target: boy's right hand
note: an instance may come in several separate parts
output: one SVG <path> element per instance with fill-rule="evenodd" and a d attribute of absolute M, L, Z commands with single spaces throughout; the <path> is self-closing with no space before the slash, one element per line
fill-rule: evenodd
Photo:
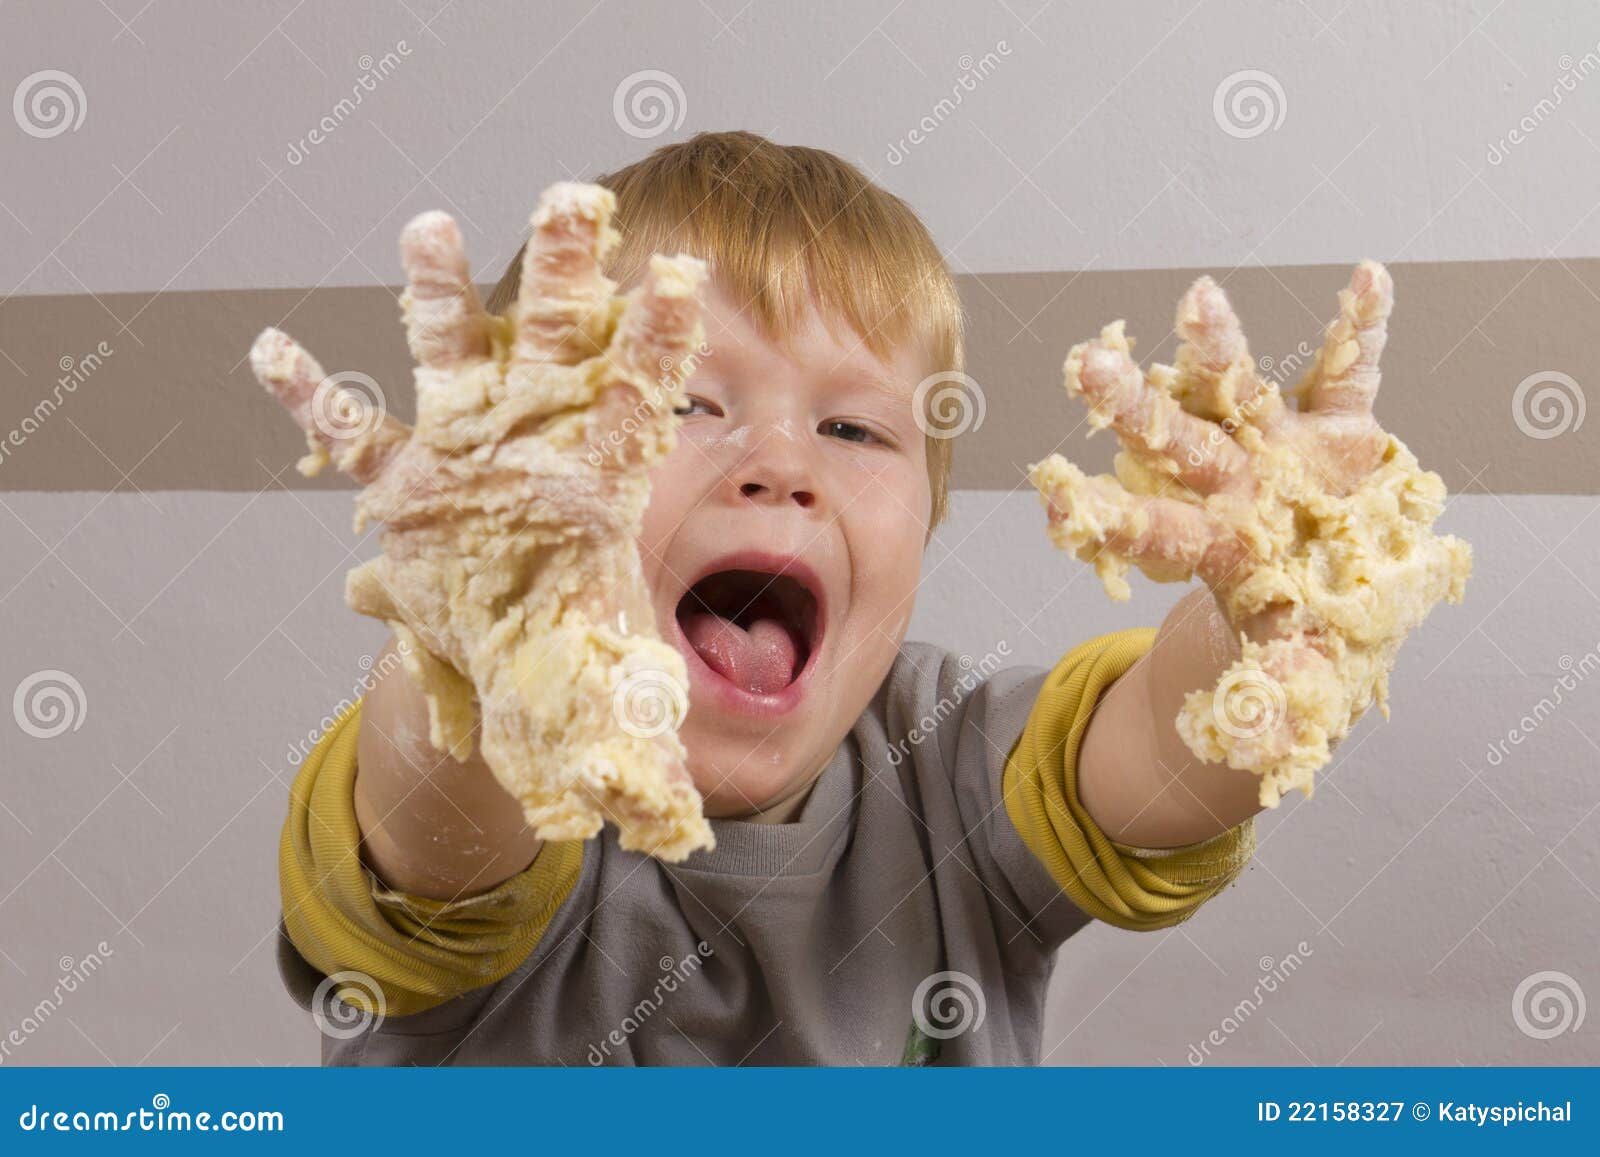
<path fill-rule="evenodd" d="M 279 330 L 264 330 L 251 351 L 255 374 L 305 429 L 311 452 L 299 465 L 309 475 L 329 460 L 365 487 L 357 502 L 357 528 L 370 518 L 384 522 L 383 554 L 348 575 L 347 600 L 355 610 L 387 621 L 407 649 L 406 668 L 428 696 L 431 742 L 464 761 L 481 724 L 484 758 L 541 839 L 589 838 L 610 818 L 621 830 L 621 844 L 673 861 L 713 842 L 675 730 L 688 706 L 683 657 L 658 638 L 634 538 L 650 491 L 645 470 L 674 444 L 674 408 L 701 345 L 698 292 L 706 270 L 694 257 L 654 258 L 641 288 L 621 299 L 601 266 L 614 241 L 612 193 L 596 186 L 559 184 L 546 191 L 533 217 L 518 301 L 505 318 L 485 314 L 469 277 L 459 229 L 442 213 L 425 213 L 406 226 L 400 246 L 409 286 L 401 299 L 416 370 L 418 424 L 412 430 L 323 372 L 309 354 Z"/>

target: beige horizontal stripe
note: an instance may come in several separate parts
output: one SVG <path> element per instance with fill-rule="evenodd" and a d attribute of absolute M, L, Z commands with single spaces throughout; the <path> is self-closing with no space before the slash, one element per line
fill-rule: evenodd
<path fill-rule="evenodd" d="M 17 297 L 0 305 L 0 490 L 260 489 L 276 474 L 283 486 L 325 488 L 347 485 L 334 471 L 308 481 L 289 468 L 304 448 L 298 433 L 254 382 L 244 356 L 257 331 L 280 324 L 319 356 L 326 370 L 364 372 L 378 382 L 393 412 L 405 419 L 411 414 L 410 368 L 393 291 L 376 287 Z M 1600 259 L 1394 264 L 1398 298 L 1379 406 L 1383 421 L 1456 489 L 1512 493 L 1597 493 L 1600 488 L 1600 420 L 1577 424 L 1600 300 Z M 960 488 L 1005 489 L 1022 484 L 1025 465 L 1057 448 L 1088 469 L 1107 469 L 1113 448 L 1109 434 L 1086 442 L 1081 409 L 1061 388 L 1060 367 L 1068 347 L 1115 317 L 1126 318 L 1141 355 L 1169 361 L 1175 348 L 1170 323 L 1178 296 L 1201 270 L 1090 271 L 1076 273 L 962 275 L 958 279 L 969 314 L 969 371 L 983 392 L 983 420 L 958 441 L 954 482 Z M 1269 375 L 1292 381 L 1314 350 L 1348 270 L 1327 266 L 1248 267 L 1220 276 Z M 1579 393 L 1558 381 L 1548 388 L 1566 395 L 1565 415 L 1537 382 L 1524 390 L 1522 423 L 1512 409 L 1519 384 L 1537 373 L 1569 374 Z"/>

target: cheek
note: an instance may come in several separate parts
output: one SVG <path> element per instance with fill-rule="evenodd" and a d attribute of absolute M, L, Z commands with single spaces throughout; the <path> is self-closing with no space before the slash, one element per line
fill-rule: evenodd
<path fill-rule="evenodd" d="M 687 507 L 692 503 L 694 491 L 687 476 L 687 468 L 691 465 L 685 455 L 681 436 L 674 449 L 649 471 L 650 495 L 642 520 L 640 541 L 657 553 L 663 548 L 665 541 L 682 519 Z"/>
<path fill-rule="evenodd" d="M 872 471 L 863 466 L 862 487 L 842 516 L 855 564 L 857 597 L 879 607 L 880 614 L 905 599 L 904 611 L 909 615 L 909 595 L 919 580 L 931 506 L 931 492 L 922 460 L 901 459 Z"/>
<path fill-rule="evenodd" d="M 913 537 L 919 548 L 925 540 L 932 509 L 932 495 L 925 455 L 920 453 L 875 460 L 864 456 L 851 462 L 853 477 L 848 510 L 861 508 L 880 533 L 890 536 L 897 542 L 906 535 Z"/>

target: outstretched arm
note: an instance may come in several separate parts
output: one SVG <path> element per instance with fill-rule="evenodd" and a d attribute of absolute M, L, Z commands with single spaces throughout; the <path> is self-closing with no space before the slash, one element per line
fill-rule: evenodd
<path fill-rule="evenodd" d="M 503 318 L 485 313 L 471 282 L 459 230 L 445 214 L 424 214 L 406 227 L 401 247 L 409 285 L 402 300 L 416 371 L 418 425 L 410 429 L 324 375 L 312 356 L 277 329 L 262 333 L 251 352 L 256 375 L 306 430 L 310 452 L 300 468 L 312 473 L 330 460 L 365 487 L 357 501 L 357 522 L 383 521 L 383 553 L 348 575 L 345 597 L 354 609 L 387 622 L 403 650 L 405 671 L 376 695 L 362 723 L 357 805 L 368 856 L 390 882 L 446 898 L 515 873 L 547 841 L 588 838 L 609 820 L 620 829 L 621 844 L 674 861 L 713 843 L 675 731 L 681 711 L 639 721 L 633 708 L 650 693 L 676 707 L 686 682 L 681 655 L 658 638 L 638 559 L 635 533 L 648 496 L 648 466 L 671 448 L 680 380 L 662 366 L 680 366 L 700 341 L 698 294 L 705 266 L 691 257 L 655 258 L 638 288 L 623 298 L 601 270 L 613 243 L 614 195 L 599 187 L 561 183 L 546 191 L 533 217 L 519 299 Z M 526 833 L 489 789 L 485 766 L 527 823 Z M 465 846 L 485 849 L 473 866 Z"/>

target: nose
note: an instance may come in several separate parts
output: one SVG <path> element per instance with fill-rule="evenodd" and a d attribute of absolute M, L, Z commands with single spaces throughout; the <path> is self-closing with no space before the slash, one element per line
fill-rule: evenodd
<path fill-rule="evenodd" d="M 764 505 L 781 506 L 791 503 L 803 509 L 813 509 L 817 500 L 815 475 L 806 457 L 806 451 L 784 428 L 769 430 L 728 476 L 744 499 Z"/>

